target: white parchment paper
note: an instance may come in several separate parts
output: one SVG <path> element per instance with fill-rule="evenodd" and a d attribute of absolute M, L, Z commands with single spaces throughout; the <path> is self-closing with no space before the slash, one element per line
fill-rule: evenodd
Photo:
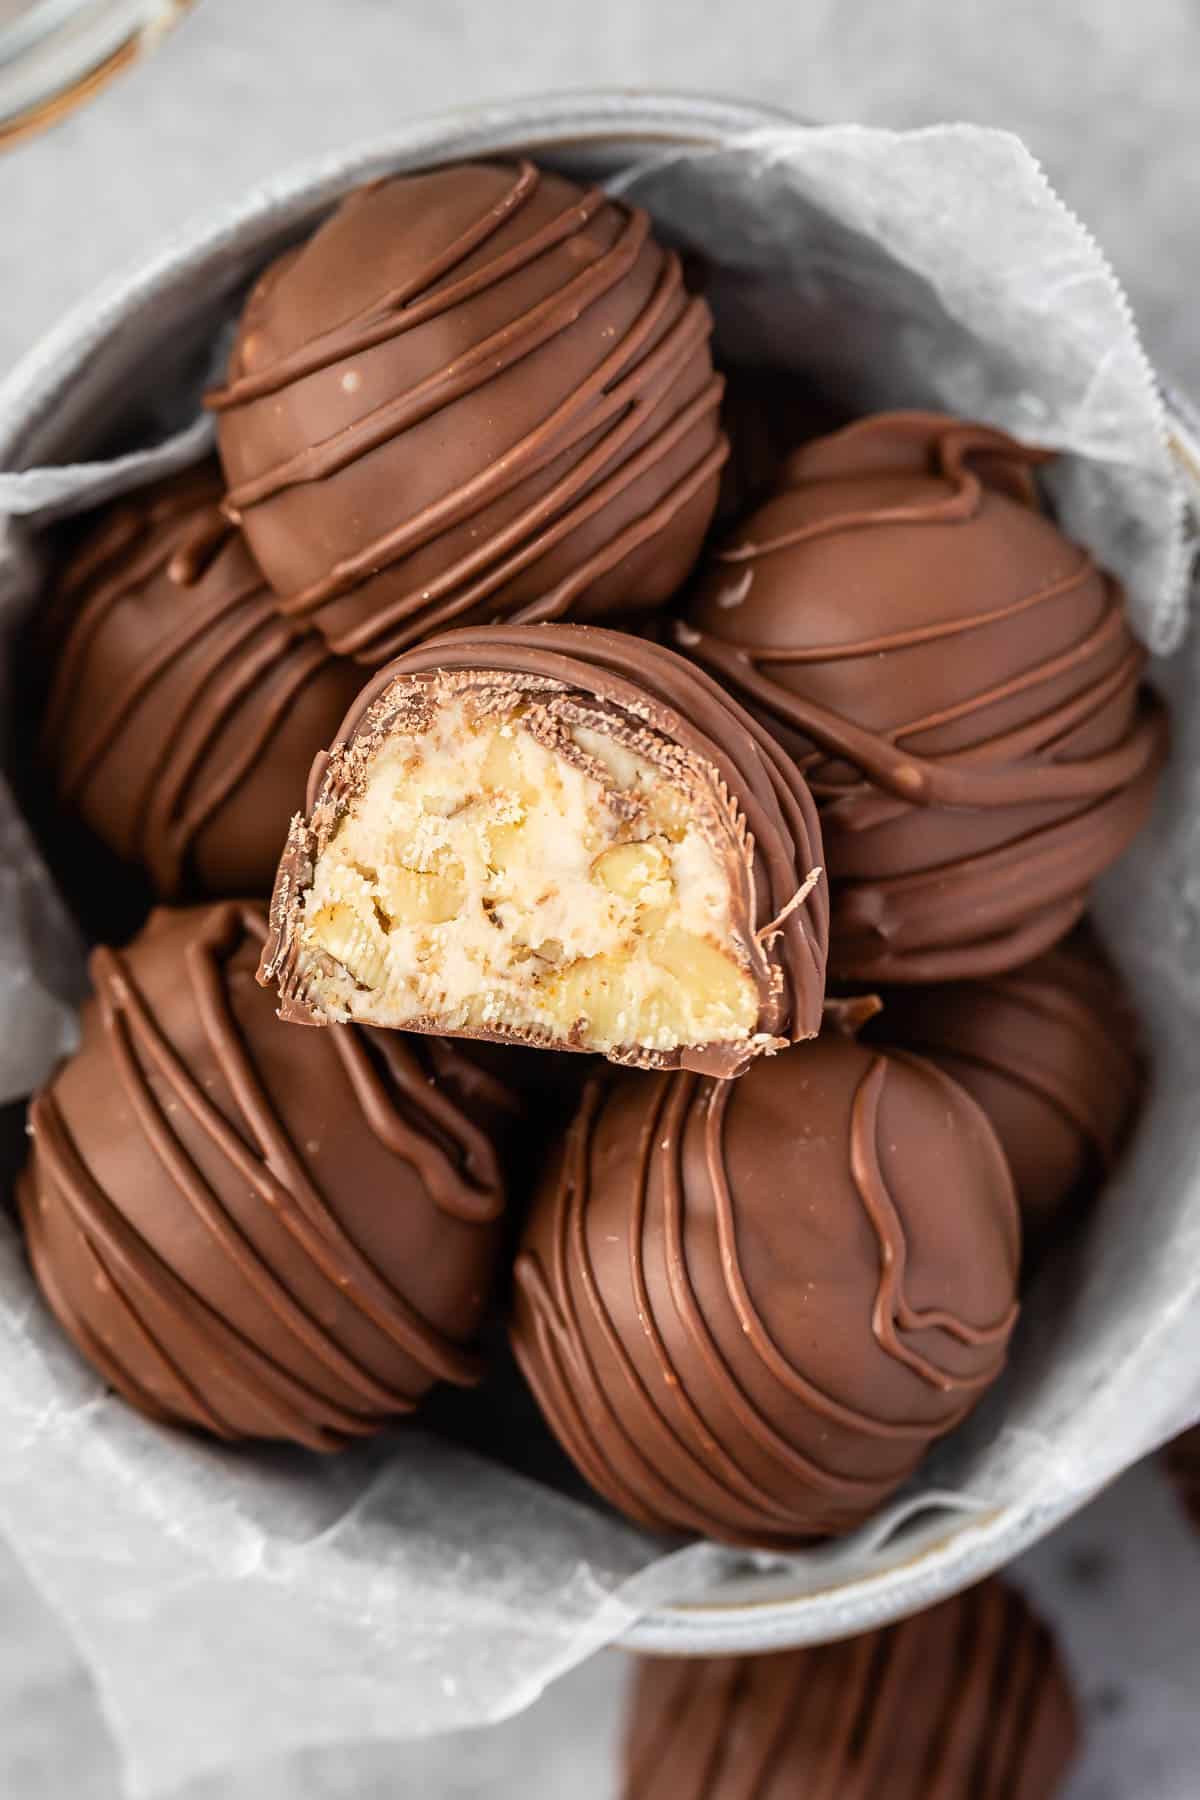
<path fill-rule="evenodd" d="M 209 1768 L 341 1739 L 415 1736 L 495 1719 L 524 1705 L 554 1676 L 634 1624 L 686 1649 L 718 1641 L 753 1648 L 845 1633 L 928 1600 L 1043 1528 L 1200 1412 L 1200 770 L 1200 675 L 1194 642 L 1181 650 L 1196 522 L 1189 515 L 1186 428 L 1173 426 L 1138 342 L 1127 305 L 1100 252 L 1013 137 L 963 126 L 909 133 L 777 127 L 706 149 L 662 150 L 624 170 L 614 149 L 563 150 L 560 161 L 593 166 L 707 263 L 721 350 L 744 361 L 788 363 L 862 406 L 929 405 L 967 413 L 1062 450 L 1055 495 L 1066 526 L 1126 580 L 1135 627 L 1159 655 L 1154 674 L 1175 705 L 1175 752 L 1154 824 L 1102 890 L 1100 915 L 1147 1017 L 1157 1076 L 1138 1140 L 1073 1254 L 1047 1273 L 1022 1319 L 1010 1373 L 966 1427 L 939 1449 L 898 1505 L 858 1537 L 802 1557 L 742 1557 L 700 1545 L 672 1553 L 599 1510 L 416 1430 L 327 1462 L 287 1451 L 210 1449 L 152 1428 L 113 1402 L 58 1337 L 30 1284 L 14 1231 L 0 1218 L 0 1524 L 82 1644 L 138 1794 L 169 1788 Z M 246 278 L 340 191 L 384 169 L 547 135 L 533 115 L 506 133 L 440 129 L 356 154 L 256 197 L 109 293 L 0 391 L 0 626 L 11 654 L 12 630 L 38 598 L 53 521 L 194 458 L 206 441 L 195 398 Z M 21 1096 L 71 1043 L 80 950 L 5 789 L 0 789 L 0 1093 Z M 724 1611 L 683 1613 L 665 1603 L 720 1595 Z M 783 1596 L 796 1603 L 740 1615 L 739 1601 Z"/>

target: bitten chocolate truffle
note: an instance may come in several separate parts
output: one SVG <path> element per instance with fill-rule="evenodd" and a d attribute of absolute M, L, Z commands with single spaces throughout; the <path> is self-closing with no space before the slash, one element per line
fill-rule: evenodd
<path fill-rule="evenodd" d="M 827 917 L 816 809 L 793 760 L 709 678 L 671 651 L 624 634 L 571 625 L 476 628 L 448 634 L 397 659 L 362 692 L 330 755 L 315 764 L 307 818 L 295 820 L 276 886 L 261 979 L 278 981 L 283 1017 L 307 1021 L 344 1020 L 602 1053 L 616 1061 L 735 1075 L 755 1056 L 816 1032 L 821 1021 Z"/>
<path fill-rule="evenodd" d="M 1012 1168 L 1027 1235 L 1043 1239 L 1098 1190 L 1120 1151 L 1142 1090 L 1136 1016 L 1116 974 L 1091 935 L 1080 931 L 1060 946 L 1013 973 L 982 981 L 886 990 L 883 1011 L 866 1026 L 865 1037 L 906 1048 L 936 1062 L 977 1100 L 995 1129 Z"/>
<path fill-rule="evenodd" d="M 647 216 L 523 161 L 518 164 L 465 164 L 375 183 L 351 195 L 313 237 L 269 267 L 247 302 L 224 390 L 212 396 L 232 510 L 289 617 L 316 623 L 334 650 L 374 665 L 441 629 L 507 618 L 590 618 L 662 604 L 690 573 L 712 514 L 726 448 L 718 415 L 722 384 L 711 368 L 709 309 L 685 290 L 678 257 L 655 243 Z"/>
<path fill-rule="evenodd" d="M 622 1800 L 1051 1800 L 1060 1793 L 1078 1748 L 1079 1728 L 1075 1698 L 1053 1638 L 1016 1591 L 993 1579 L 901 1623 L 848 1640 L 782 1654 L 714 1659 L 644 1659 L 638 1664 L 625 1749 Z"/>
<path fill-rule="evenodd" d="M 1064 936 L 1084 911 L 1089 884 L 1126 849 L 1147 814 L 1166 749 L 1165 713 L 1140 681 L 1146 657 L 1126 626 L 1122 589 L 1040 511 L 1032 471 L 1047 458 L 995 431 L 940 415 L 875 415 L 801 449 L 789 459 L 783 484 L 731 539 L 710 564 L 678 629 L 680 646 L 728 685 L 792 749 L 819 800 L 831 887 L 830 975 L 847 983 L 921 982 L 982 977 L 1019 966 Z"/>
<path fill-rule="evenodd" d="M 130 1403 L 155 1419 L 201 1428 L 222 1438 L 281 1438 L 326 1452 L 379 1430 L 412 1408 L 436 1381 L 470 1384 L 480 1373 L 469 1345 L 481 1318 L 497 1255 L 503 1194 L 492 1142 L 463 1106 L 487 1112 L 480 1070 L 467 1071 L 463 1105 L 445 1066 L 436 1080 L 415 1042 L 343 1028 L 320 1033 L 286 1029 L 253 978 L 266 928 L 256 908 L 227 903 L 183 912 L 158 911 L 128 951 L 97 950 L 91 960 L 95 995 L 84 1009 L 82 1046 L 30 1106 L 31 1155 L 19 1183 L 19 1202 L 35 1277 L 62 1326 L 99 1373 Z"/>
<path fill-rule="evenodd" d="M 280 619 L 246 548 L 217 511 L 222 487 L 214 467 L 163 484 L 111 508 L 74 557 L 51 601 L 44 636 L 52 644 L 53 676 L 41 734 L 41 752 L 61 802 L 122 859 L 145 870 L 160 898 L 269 893 L 291 815 L 302 802 L 307 769 L 362 684 L 362 670 L 333 658 L 317 634 L 302 636 Z"/>
<path fill-rule="evenodd" d="M 532 1209 L 518 1261 L 512 1339 L 517 1360 L 558 1440 L 596 1490 L 635 1522 L 751 1546 L 784 1547 L 858 1526 L 912 1472 L 929 1444 L 960 1421 L 1000 1372 L 1014 1321 L 1020 1234 L 1011 1177 L 993 1132 L 976 1104 L 934 1065 L 829 1035 L 756 1063 L 736 1082 L 629 1073 L 592 1086 Z"/>

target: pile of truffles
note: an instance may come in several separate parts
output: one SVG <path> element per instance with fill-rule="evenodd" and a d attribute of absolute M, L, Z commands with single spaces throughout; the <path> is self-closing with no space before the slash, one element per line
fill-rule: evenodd
<path fill-rule="evenodd" d="M 646 1527 L 777 1549 L 852 1530 L 876 1512 L 1002 1373 L 1024 1272 L 1084 1219 L 1122 1147 L 1143 1082 L 1135 1019 L 1086 917 L 1091 883 L 1125 851 L 1149 812 L 1168 737 L 1117 582 L 1056 527 L 1038 482 L 1047 455 L 984 425 L 918 412 L 857 418 L 821 435 L 831 402 L 761 370 L 714 372 L 709 309 L 641 211 L 525 162 L 462 165 L 372 183 L 265 270 L 247 300 L 215 411 L 220 460 L 119 500 L 71 543 L 41 609 L 43 811 L 70 833 L 80 915 L 103 865 L 157 904 L 125 940 L 96 945 L 80 1047 L 33 1102 L 19 1210 L 44 1298 L 104 1379 L 151 1418 L 232 1438 L 286 1439 L 325 1452 L 389 1425 L 439 1384 L 479 1381 L 481 1328 L 499 1315 L 550 1431 L 600 1497 Z M 848 1720 L 827 1743 L 818 1694 L 862 1664 L 863 1704 L 889 1690 L 880 1652 L 853 1647 L 770 1665 L 646 1676 L 628 1792 L 658 1792 L 677 1737 L 697 1794 L 723 1794 L 710 1695 L 801 1766 L 874 1756 L 873 1726 Z M 1043 1760 L 1025 1691 L 1047 1654 L 1009 1600 L 988 1589 L 978 1705 L 1000 1681 L 1016 1736 L 990 1753 L 998 1770 Z M 888 1656 L 940 1660 L 964 1684 L 953 1606 L 889 1640 Z M 984 1765 L 979 1747 L 912 1716 L 939 1795 L 968 1791 L 941 1767 Z M 1062 1706 L 1043 1693 L 1048 1761 L 1067 1735 Z M 971 1793 L 1019 1791 L 1002 1773 Z"/>

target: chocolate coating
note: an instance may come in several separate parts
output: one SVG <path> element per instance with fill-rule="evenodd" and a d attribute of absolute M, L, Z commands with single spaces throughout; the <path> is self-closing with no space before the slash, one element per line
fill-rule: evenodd
<path fill-rule="evenodd" d="M 1066 934 L 1084 910 L 1089 883 L 1125 850 L 1147 814 L 1166 749 L 1165 713 L 1139 683 L 1146 656 L 1128 632 L 1120 587 L 1040 512 L 1031 473 L 1046 457 L 995 431 L 940 416 L 913 413 L 873 416 L 798 451 L 788 462 L 785 483 L 713 559 L 678 630 L 680 646 L 728 684 L 796 754 L 820 802 L 832 894 L 830 975 L 851 982 L 925 982 L 986 976 L 1026 962 Z"/>
<path fill-rule="evenodd" d="M 1200 1529 L 1200 1425 L 1185 1431 L 1168 1444 L 1164 1453 L 1166 1466 L 1179 1498 L 1195 1525 Z"/>
<path fill-rule="evenodd" d="M 590 1483 L 623 1513 L 646 1526 L 701 1533 L 730 1543 L 784 1547 L 860 1525 L 913 1470 L 931 1441 L 954 1427 L 1000 1372 L 1014 1321 L 1019 1231 L 1011 1178 L 994 1135 L 975 1103 L 933 1065 L 829 1035 L 755 1064 L 735 1083 L 717 1083 L 686 1075 L 618 1077 L 607 1090 L 593 1084 L 533 1208 L 517 1267 L 513 1349 L 552 1429 Z"/>
<path fill-rule="evenodd" d="M 1019 970 L 987 980 L 886 991 L 883 1011 L 865 1028 L 868 1039 L 911 1050 L 936 1062 L 975 1098 L 991 1121 L 1012 1168 L 1027 1236 L 1042 1238 L 1093 1195 L 1113 1165 L 1129 1127 L 1142 1087 L 1136 1018 L 1115 972 L 1091 936 L 1080 933 Z"/>
<path fill-rule="evenodd" d="M 726 446 L 717 421 L 722 382 L 711 370 L 708 307 L 685 291 L 678 257 L 656 245 L 646 215 L 523 163 L 465 164 L 378 182 L 352 194 L 311 239 L 269 267 L 247 302 L 224 390 L 212 396 L 232 508 L 288 615 L 316 623 L 334 649 L 373 666 L 446 626 L 506 618 L 595 617 L 666 602 L 690 571 L 714 508 Z"/>
<path fill-rule="evenodd" d="M 18 1186 L 33 1272 L 59 1321 L 87 1359 L 126 1400 L 155 1419 L 202 1428 L 223 1438 L 275 1437 L 327 1452 L 375 1431 L 410 1410 L 436 1380 L 471 1383 L 480 1371 L 467 1347 L 480 1321 L 498 1247 L 503 1190 L 491 1141 L 404 1039 L 375 1040 L 351 1027 L 305 1033 L 282 1027 L 253 977 L 266 928 L 256 907 L 226 903 L 182 912 L 158 911 L 128 951 L 96 950 L 91 963 L 96 996 L 84 1008 L 82 1046 L 30 1106 L 31 1151 Z"/>
<path fill-rule="evenodd" d="M 1074 1759 L 1080 1735 L 1075 1698 L 1054 1641 L 1017 1591 L 993 1579 L 900 1623 L 845 1641 L 782 1654 L 720 1659 L 643 1659 L 638 1666 L 625 1748 L 623 1800 L 1053 1800 Z"/>
<path fill-rule="evenodd" d="M 728 460 L 722 470 L 716 520 L 718 527 L 727 528 L 767 498 L 782 476 L 788 457 L 806 441 L 827 433 L 845 421 L 807 379 L 788 369 L 758 365 L 724 365 L 722 371 L 725 387 L 720 417 L 730 445 Z"/>
<path fill-rule="evenodd" d="M 361 670 L 332 657 L 317 634 L 301 635 L 280 619 L 245 545 L 219 515 L 220 484 L 215 468 L 204 468 L 113 506 L 74 557 L 52 599 L 46 632 L 54 641 L 54 672 L 41 734 L 41 750 L 61 802 L 125 861 L 143 867 L 159 897 L 268 894 L 290 817 L 302 801 L 306 769 L 361 685 Z"/>
<path fill-rule="evenodd" d="M 828 912 L 820 868 L 822 854 L 815 805 L 792 759 L 716 683 L 671 650 L 624 634 L 572 624 L 468 628 L 434 639 L 397 659 L 364 688 L 341 727 L 333 752 L 316 758 L 308 791 L 308 818 L 294 820 L 271 906 L 271 928 L 259 979 L 277 984 L 283 1017 L 315 1024 L 323 1021 L 302 939 L 302 908 L 317 862 L 358 790 L 370 759 L 442 677 L 452 673 L 478 690 L 492 685 L 508 694 L 528 695 L 529 710 L 562 697 L 594 729 L 634 744 L 648 731 L 656 734 L 720 796 L 725 828 L 721 849 L 740 908 L 739 937 L 760 1001 L 757 1034 L 748 1042 L 687 1046 L 670 1052 L 629 1052 L 623 1059 L 648 1067 L 694 1067 L 718 1075 L 736 1075 L 749 1059 L 774 1045 L 815 1035 L 820 1028 Z M 503 1030 L 463 1033 L 505 1042 Z M 445 1029 L 434 1019 L 408 1029 Z M 581 1049 L 568 1039 L 555 1048 Z"/>

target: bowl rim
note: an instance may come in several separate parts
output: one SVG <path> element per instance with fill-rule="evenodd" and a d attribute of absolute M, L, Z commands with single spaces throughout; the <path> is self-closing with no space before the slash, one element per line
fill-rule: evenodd
<path fill-rule="evenodd" d="M 802 123 L 785 112 L 755 103 L 680 92 L 620 88 L 561 92 L 442 112 L 334 154 L 300 162 L 228 208 L 199 215 L 130 272 L 117 275 L 76 305 L 27 352 L 0 385 L 0 469 L 20 469 L 101 338 L 107 338 L 135 311 L 179 288 L 187 269 L 218 251 L 251 250 L 268 212 L 273 235 L 297 226 L 335 202 L 343 192 L 382 171 L 515 150 L 566 152 L 610 147 L 719 148 L 741 135 Z M 1014 1503 L 946 1525 L 911 1554 L 855 1578 L 798 1594 L 785 1592 L 790 1577 L 778 1571 L 750 1579 L 763 1596 L 745 1597 L 746 1582 L 734 1582 L 700 1600 L 665 1600 L 644 1611 L 619 1637 L 621 1647 L 646 1654 L 695 1655 L 740 1654 L 790 1648 L 852 1636 L 923 1609 L 971 1585 L 1020 1554 L 1095 1496 L 1087 1491 L 1043 1506 Z"/>

